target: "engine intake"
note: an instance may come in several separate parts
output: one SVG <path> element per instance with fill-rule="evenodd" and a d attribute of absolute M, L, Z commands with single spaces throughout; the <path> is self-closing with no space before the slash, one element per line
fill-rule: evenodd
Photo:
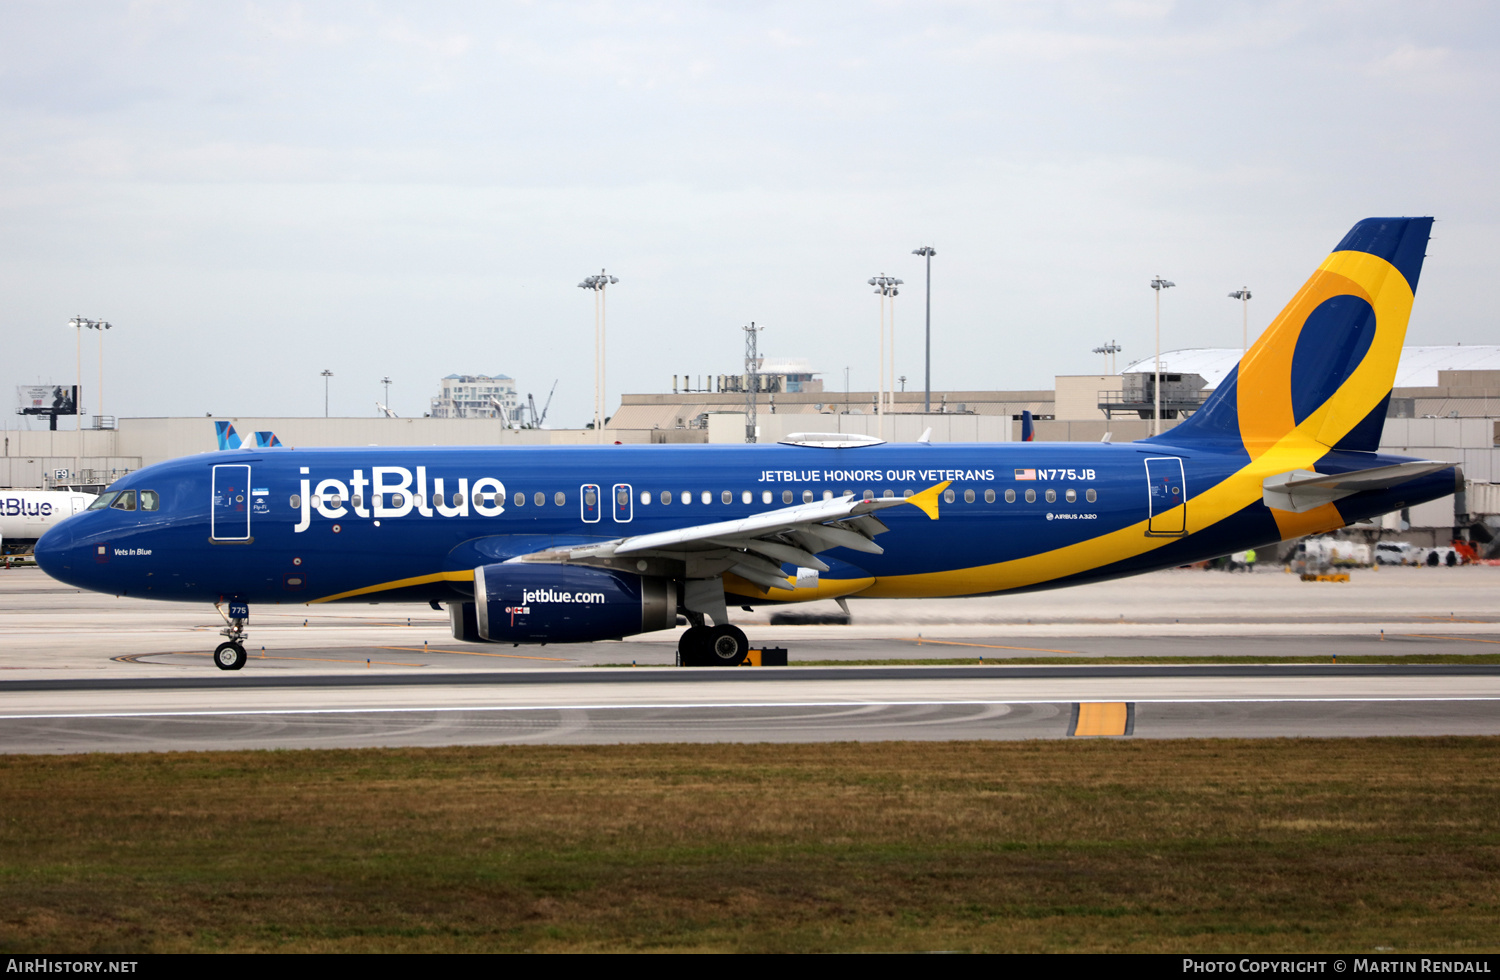
<path fill-rule="evenodd" d="M 588 642 L 672 628 L 676 625 L 676 594 L 672 583 L 665 579 L 589 567 L 519 562 L 482 566 L 475 569 L 474 587 L 476 628 L 480 638 L 494 642 L 536 643 Z"/>

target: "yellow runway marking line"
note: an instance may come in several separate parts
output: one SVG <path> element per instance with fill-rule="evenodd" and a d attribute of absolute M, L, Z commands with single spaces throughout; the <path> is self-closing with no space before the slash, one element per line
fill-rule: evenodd
<path fill-rule="evenodd" d="M 918 645 L 935 644 L 992 649 L 996 649 L 1076 655 L 1083 655 L 1080 651 L 1050 649 L 1046 648 L 1036 648 L 955 641 L 946 641 L 919 637 L 906 639 L 910 642 L 914 642 Z"/>
<path fill-rule="evenodd" d="M 1124 702 L 1081 702 L 1074 704 L 1068 734 L 1075 737 L 1096 737 L 1123 736 L 1133 734 L 1134 713 L 1133 704 Z"/>
<path fill-rule="evenodd" d="M 560 658 L 520 655 L 512 655 L 464 650 L 464 651 L 433 648 L 429 649 L 410 647 L 378 647 L 377 649 L 393 650 L 407 652 L 442 653 L 471 656 L 480 656 L 555 662 L 569 662 L 570 658 Z"/>
<path fill-rule="evenodd" d="M 1429 620 L 1445 622 L 1472 623 L 1482 624 L 1493 623 L 1493 620 L 1458 619 L 1452 617 L 1428 616 L 1418 616 L 1417 619 Z"/>
<path fill-rule="evenodd" d="M 1424 634 L 1403 634 L 1409 638 L 1424 638 L 1445 640 L 1486 643 L 1495 644 L 1500 644 L 1500 640 L 1489 639 L 1473 637 L 1449 636 L 1432 635 Z"/>

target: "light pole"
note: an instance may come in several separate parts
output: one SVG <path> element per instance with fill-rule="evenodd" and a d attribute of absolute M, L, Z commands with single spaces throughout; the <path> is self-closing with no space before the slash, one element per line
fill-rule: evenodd
<path fill-rule="evenodd" d="M 1243 316 L 1242 321 L 1242 354 L 1248 351 L 1248 303 L 1252 296 L 1249 287 L 1244 287 L 1228 294 L 1229 298 L 1234 298 L 1242 301 Z"/>
<path fill-rule="evenodd" d="M 616 277 L 607 275 L 602 268 L 600 274 L 588 277 L 578 284 L 579 288 L 588 289 L 593 293 L 595 301 L 595 392 L 594 425 L 597 442 L 603 442 L 605 383 L 605 297 L 606 287 L 619 281 Z"/>
<path fill-rule="evenodd" d="M 1161 381 L 1160 340 L 1160 304 L 1161 292 L 1165 289 L 1175 287 L 1175 283 L 1166 280 L 1158 276 L 1151 281 L 1151 287 L 1155 292 L 1156 297 L 1155 304 L 1156 309 L 1155 352 L 1153 431 L 1153 435 L 1159 435 L 1161 431 L 1161 422 L 1160 385 Z"/>
<path fill-rule="evenodd" d="M 381 382 L 384 388 L 384 404 L 386 409 L 389 410 L 389 386 L 392 382 L 388 375 L 382 378 Z"/>
<path fill-rule="evenodd" d="M 1114 375 L 1114 355 L 1123 349 L 1114 341 L 1112 340 L 1106 344 L 1092 349 L 1093 353 L 1105 355 L 1109 374 Z"/>
<path fill-rule="evenodd" d="M 913 251 L 912 254 L 925 257 L 926 261 L 926 316 L 925 351 L 924 413 L 930 413 L 931 376 L 930 378 L 931 328 L 931 257 L 936 254 L 935 249 L 930 246 L 923 246 Z"/>
<path fill-rule="evenodd" d="M 321 372 L 321 376 L 325 379 L 325 419 L 329 417 L 329 379 L 334 375 L 330 370 L 326 369 Z"/>
<path fill-rule="evenodd" d="M 881 274 L 866 281 L 877 288 L 873 291 L 880 295 L 880 332 L 877 409 L 878 431 L 880 438 L 884 438 L 884 415 L 886 411 L 887 392 L 890 392 L 890 408 L 894 410 L 894 371 L 894 299 L 899 293 L 897 286 L 903 284 L 903 280 Z M 886 324 L 886 298 L 890 299 L 891 354 L 888 374 L 885 350 Z"/>
<path fill-rule="evenodd" d="M 75 400 L 75 426 L 77 431 L 75 461 L 73 475 L 75 484 L 81 467 L 83 418 L 82 411 L 81 361 L 81 338 L 83 329 L 94 329 L 100 331 L 100 362 L 99 366 L 100 378 L 99 408 L 96 408 L 96 416 L 102 413 L 103 359 L 102 339 L 104 331 L 111 328 L 110 322 L 80 316 L 76 316 L 70 320 L 68 325 L 76 329 L 77 349 L 77 371 L 78 391 Z"/>

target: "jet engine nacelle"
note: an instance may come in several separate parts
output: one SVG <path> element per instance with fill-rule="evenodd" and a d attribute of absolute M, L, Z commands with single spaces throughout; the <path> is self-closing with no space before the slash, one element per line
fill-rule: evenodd
<path fill-rule="evenodd" d="M 583 566 L 517 562 L 476 567 L 474 581 L 476 626 L 479 637 L 492 642 L 535 643 L 587 642 L 671 628 L 676 624 L 676 589 L 670 580 Z"/>

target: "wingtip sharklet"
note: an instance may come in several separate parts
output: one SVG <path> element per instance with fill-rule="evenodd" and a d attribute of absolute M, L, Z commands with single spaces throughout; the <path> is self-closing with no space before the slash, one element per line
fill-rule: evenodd
<path fill-rule="evenodd" d="M 906 498 L 906 502 L 918 507 L 932 520 L 939 520 L 939 513 L 938 503 L 941 493 L 951 485 L 951 481 L 944 481 Z"/>

